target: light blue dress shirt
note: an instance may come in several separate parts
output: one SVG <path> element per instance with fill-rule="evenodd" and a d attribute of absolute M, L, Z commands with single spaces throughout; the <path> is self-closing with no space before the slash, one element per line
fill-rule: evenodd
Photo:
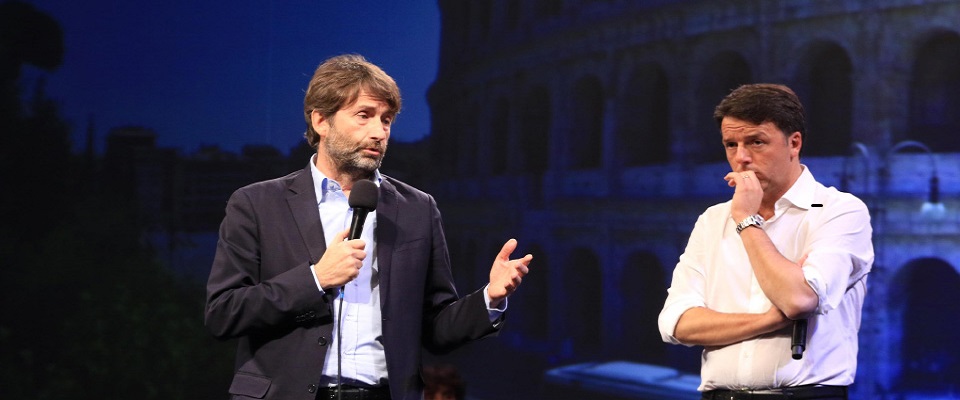
<path fill-rule="evenodd" d="M 324 364 L 322 384 L 333 385 L 337 384 L 338 354 L 341 358 L 339 365 L 342 383 L 376 385 L 387 378 L 385 354 L 381 339 L 381 316 L 378 266 L 374 236 L 376 224 L 376 211 L 371 211 L 366 218 L 360 239 L 364 241 L 367 256 L 363 261 L 358 277 L 344 286 L 342 295 L 337 297 L 333 303 L 334 315 L 334 332 Z M 339 183 L 323 175 L 311 161 L 311 167 L 321 220 L 328 248 L 337 234 L 349 228 L 353 213 Z M 382 179 L 377 170 L 374 181 L 379 186 Z"/>

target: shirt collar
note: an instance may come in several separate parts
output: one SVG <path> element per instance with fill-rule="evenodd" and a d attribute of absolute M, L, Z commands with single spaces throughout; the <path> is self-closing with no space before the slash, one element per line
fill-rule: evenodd
<path fill-rule="evenodd" d="M 313 154 L 309 160 L 309 164 L 314 184 L 315 193 L 318 203 L 322 202 L 326 198 L 325 194 L 332 192 L 341 192 L 342 188 L 339 182 L 327 177 L 316 167 L 315 160 L 316 154 Z M 382 176 L 377 168 L 374 172 L 374 177 L 373 182 L 379 187 L 382 181 Z"/>
<path fill-rule="evenodd" d="M 800 176 L 787 192 L 775 203 L 777 209 L 791 205 L 806 210 L 810 208 L 814 200 L 814 194 L 816 187 L 816 181 L 812 174 L 806 166 L 801 164 L 802 171 Z"/>

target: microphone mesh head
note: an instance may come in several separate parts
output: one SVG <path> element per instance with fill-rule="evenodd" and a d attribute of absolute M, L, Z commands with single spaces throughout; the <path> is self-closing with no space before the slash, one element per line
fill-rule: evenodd
<path fill-rule="evenodd" d="M 363 180 L 355 181 L 348 199 L 348 203 L 351 208 L 360 208 L 372 211 L 376 209 L 378 202 L 378 188 L 376 184 L 369 180 Z"/>

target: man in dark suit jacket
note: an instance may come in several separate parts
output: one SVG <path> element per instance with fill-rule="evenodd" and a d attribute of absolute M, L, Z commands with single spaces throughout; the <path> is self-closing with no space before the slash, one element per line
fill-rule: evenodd
<path fill-rule="evenodd" d="M 499 331 L 507 296 L 517 288 L 533 256 L 509 260 L 517 244 L 511 238 L 495 258 L 487 287 L 459 299 L 455 289 L 439 212 L 433 197 L 397 180 L 380 174 L 378 170 L 386 149 L 391 124 L 400 109 L 400 93 L 394 81 L 379 68 L 356 55 L 336 56 L 320 65 L 311 80 L 304 103 L 308 142 L 318 151 L 304 170 L 237 190 L 229 199 L 207 288 L 206 324 L 217 338 L 239 338 L 235 377 L 229 390 L 234 399 L 317 399 L 334 397 L 338 390 L 343 399 L 418 399 L 422 398 L 421 347 L 444 351 Z M 379 185 L 379 202 L 375 212 L 368 216 L 361 239 L 348 240 L 342 221 L 350 221 L 346 200 L 355 181 L 370 179 Z M 350 338 L 336 334 L 338 329 L 350 333 Z M 340 373 L 343 360 L 349 363 Z"/>

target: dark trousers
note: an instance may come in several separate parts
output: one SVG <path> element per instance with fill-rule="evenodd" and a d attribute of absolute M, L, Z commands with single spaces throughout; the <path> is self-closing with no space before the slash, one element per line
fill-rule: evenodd
<path fill-rule="evenodd" d="M 801 386 L 761 390 L 730 390 L 720 389 L 708 391 L 703 393 L 701 399 L 704 400 L 808 400 L 848 400 L 848 391 L 846 386 L 806 385 Z"/>
<path fill-rule="evenodd" d="M 365 387 L 361 387 L 349 385 L 340 385 L 338 394 L 338 387 L 323 387 L 318 390 L 316 399 L 319 400 L 391 400 L 389 386 Z"/>

